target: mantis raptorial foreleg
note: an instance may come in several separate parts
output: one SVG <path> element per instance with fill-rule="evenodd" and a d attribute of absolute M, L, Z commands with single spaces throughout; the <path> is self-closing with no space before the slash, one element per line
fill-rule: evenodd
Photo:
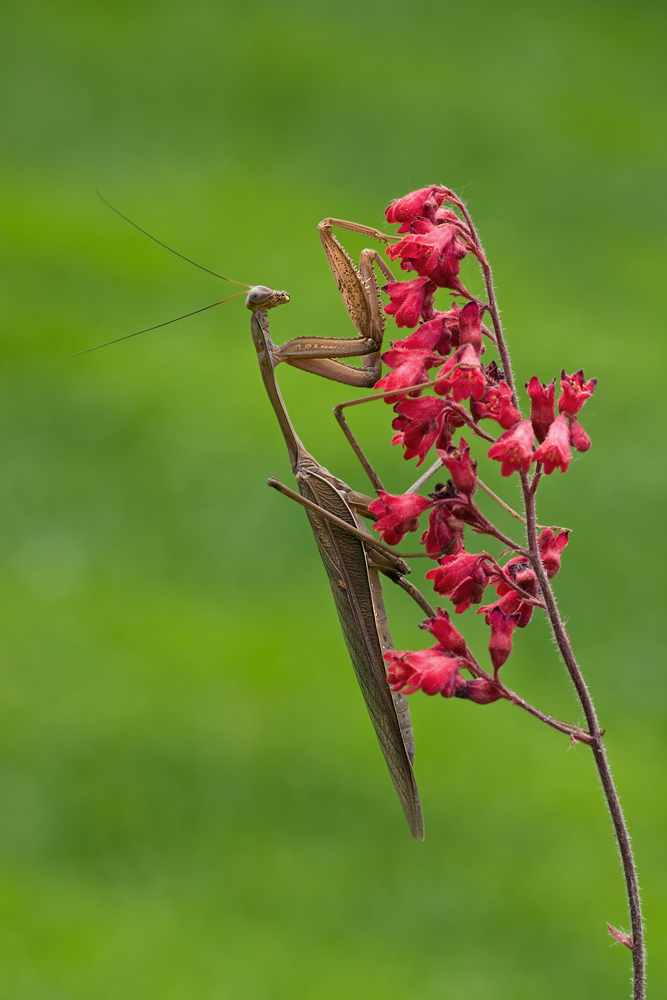
<path fill-rule="evenodd" d="M 325 219 L 319 225 L 319 233 L 330 266 L 348 313 L 358 332 L 356 338 L 337 338 L 310 336 L 294 338 L 275 348 L 273 356 L 274 364 L 285 362 L 292 366 L 335 381 L 361 388 L 371 388 L 381 376 L 380 352 L 384 335 L 384 316 L 374 267 L 378 268 L 389 282 L 395 280 L 392 272 L 378 252 L 373 249 L 363 249 L 358 269 L 331 230 L 334 225 L 387 243 L 394 238 L 372 228 L 343 220 Z M 362 357 L 363 367 L 355 367 L 338 360 L 344 357 Z"/>

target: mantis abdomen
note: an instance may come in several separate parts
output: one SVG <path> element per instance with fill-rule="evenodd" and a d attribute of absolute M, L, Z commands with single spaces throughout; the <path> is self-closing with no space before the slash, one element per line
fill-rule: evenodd
<path fill-rule="evenodd" d="M 359 539 L 309 508 L 307 512 L 330 583 L 346 643 L 360 687 L 380 745 L 413 836 L 423 838 L 423 822 L 418 792 L 412 769 L 414 741 L 406 697 L 402 695 L 395 697 L 387 684 L 382 652 L 393 647 L 388 627 L 377 570 L 369 566 L 365 547 Z M 322 475 L 303 470 L 296 475 L 300 494 L 354 527 L 359 526 L 352 510 L 339 491 Z"/>

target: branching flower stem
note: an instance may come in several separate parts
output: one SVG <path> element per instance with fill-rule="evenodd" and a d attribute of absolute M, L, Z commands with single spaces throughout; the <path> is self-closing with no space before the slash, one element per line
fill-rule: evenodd
<path fill-rule="evenodd" d="M 486 521 L 484 527 L 477 528 L 473 527 L 474 530 L 481 534 L 487 534 L 495 538 L 508 548 L 524 556 L 528 557 L 528 551 L 522 546 L 517 543 L 500 531 L 490 522 Z"/>
<path fill-rule="evenodd" d="M 526 525 L 526 518 L 517 512 L 507 504 L 485 484 L 479 477 L 477 481 L 478 486 L 513 517 Z M 538 530 L 542 530 L 546 527 L 550 527 L 559 532 L 564 532 L 571 533 L 572 529 L 553 525 L 547 526 L 537 524 Z M 530 488 L 534 490 L 532 484 Z"/>
<path fill-rule="evenodd" d="M 468 648 L 466 654 L 466 658 L 469 662 L 467 668 L 476 676 L 482 678 L 495 685 L 502 696 L 512 704 L 523 709 L 542 722 L 570 737 L 575 742 L 591 743 L 592 737 L 578 726 L 560 721 L 537 709 L 514 692 L 505 687 L 497 678 L 493 678 L 488 672 L 484 670 Z"/>
<path fill-rule="evenodd" d="M 631 922 L 632 950 L 634 973 L 633 1000 L 645 1000 L 645 957 L 642 916 L 637 876 L 629 835 L 609 765 L 603 741 L 603 735 L 589 690 L 573 653 L 570 641 L 560 616 L 550 582 L 543 565 L 538 545 L 535 495 L 541 476 L 539 466 L 531 482 L 526 473 L 520 473 L 527 528 L 528 554 L 536 574 L 553 634 L 580 701 L 588 727 L 587 738 L 580 740 L 589 744 L 591 748 L 613 824 L 625 877 Z M 508 349 L 504 338 L 495 296 L 491 271 L 467 210 L 460 206 L 477 249 L 476 254 L 483 272 L 489 303 L 489 309 L 506 380 L 511 389 L 514 406 L 520 411 L 513 377 Z"/>

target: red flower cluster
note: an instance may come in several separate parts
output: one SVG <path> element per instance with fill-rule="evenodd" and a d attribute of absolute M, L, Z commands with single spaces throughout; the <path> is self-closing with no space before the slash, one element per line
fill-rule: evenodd
<path fill-rule="evenodd" d="M 487 418 L 496 420 L 504 430 L 487 454 L 501 463 L 503 477 L 520 470 L 526 473 L 532 463 L 540 462 L 548 475 L 558 468 L 566 472 L 571 458 L 570 445 L 583 452 L 590 447 L 590 440 L 578 421 L 578 413 L 595 388 L 596 379 L 585 381 L 583 369 L 569 376 L 563 370 L 557 418 L 555 412 L 555 380 L 545 385 L 534 375 L 526 386 L 531 403 L 531 420 L 522 420 L 510 385 L 495 364 L 484 367 L 479 359 L 484 351 L 482 316 L 488 306 L 473 297 L 459 282 L 460 261 L 470 252 L 481 254 L 470 227 L 453 210 L 442 207 L 448 203 L 460 209 L 461 203 L 449 188 L 432 184 L 395 201 L 386 211 L 387 222 L 400 224 L 401 239 L 386 250 L 392 260 L 400 259 L 401 270 L 417 272 L 418 277 L 402 282 L 390 282 L 384 289 L 391 299 L 384 312 L 395 317 L 398 327 L 418 328 L 401 341 L 394 341 L 382 360 L 393 370 L 376 385 L 387 392 L 409 390 L 430 380 L 428 372 L 453 350 L 453 354 L 440 368 L 434 380 L 435 392 L 459 404 L 469 399 L 472 423 Z M 406 458 L 418 457 L 420 465 L 431 448 L 443 449 L 451 440 L 451 431 L 464 422 L 459 415 L 458 423 L 451 421 L 453 410 L 431 404 L 404 412 L 405 396 L 396 402 L 396 396 L 386 399 L 396 410 L 394 443 L 404 444 Z M 434 307 L 434 294 L 438 288 L 447 288 L 469 300 L 461 309 L 455 304 L 451 310 L 439 313 Z M 534 436 L 539 444 L 534 450 Z"/>
<path fill-rule="evenodd" d="M 383 355 L 384 362 L 395 371 L 377 383 L 377 387 L 389 391 L 408 388 L 428 380 L 427 372 L 454 348 L 470 344 L 476 358 L 482 351 L 481 317 L 478 303 L 474 300 L 461 310 L 456 306 L 448 312 L 437 312 L 433 306 L 434 294 L 438 288 L 448 288 L 469 299 L 473 300 L 459 280 L 460 262 L 474 247 L 470 233 L 455 212 L 442 207 L 446 201 L 459 207 L 460 202 L 448 188 L 432 184 L 393 203 L 385 212 L 389 223 L 401 222 L 399 233 L 406 235 L 386 251 L 392 260 L 400 259 L 401 270 L 417 272 L 418 277 L 404 282 L 389 282 L 384 289 L 391 299 L 384 312 L 395 317 L 398 327 L 416 327 L 421 318 L 422 324 L 416 332 L 402 341 L 392 343 L 392 350 Z M 454 398 L 466 399 L 469 393 Z M 467 370 L 465 361 L 461 372 Z M 448 375 L 448 369 L 439 374 Z M 451 367 L 460 363 L 458 358 Z"/>
<path fill-rule="evenodd" d="M 531 419 L 518 422 L 504 433 L 489 450 L 488 456 L 502 462 L 501 474 L 506 477 L 518 470 L 527 472 L 531 463 L 542 463 L 547 476 L 559 467 L 563 473 L 567 471 L 571 458 L 570 444 L 583 453 L 590 447 L 590 439 L 578 422 L 577 415 L 586 400 L 591 396 L 596 384 L 596 378 L 584 383 L 583 370 L 567 377 L 563 371 L 561 384 L 563 391 L 558 403 L 559 417 L 554 413 L 555 383 L 543 384 L 534 375 L 526 386 L 531 402 Z M 539 446 L 533 451 L 533 435 L 538 439 Z"/>
<path fill-rule="evenodd" d="M 385 312 L 396 319 L 397 327 L 411 330 L 404 339 L 395 341 L 382 358 L 391 370 L 376 386 L 395 395 L 386 400 L 394 409 L 392 444 L 401 444 L 406 459 L 416 458 L 420 466 L 434 448 L 451 478 L 428 496 L 381 494 L 368 508 L 378 518 L 373 528 L 392 546 L 418 528 L 420 515 L 429 510 L 429 525 L 420 537 L 426 553 L 439 564 L 426 574 L 438 594 L 450 599 L 457 615 L 477 604 L 490 629 L 489 652 L 493 677 L 475 662 L 463 637 L 442 609 L 420 626 L 437 639 L 437 645 L 422 651 L 392 651 L 385 654 L 392 689 L 463 698 L 484 705 L 508 695 L 497 677 L 512 651 L 514 631 L 528 626 L 536 606 L 542 607 L 539 582 L 540 561 L 548 579 L 557 574 L 569 533 L 544 528 L 533 552 L 511 544 L 516 554 L 501 567 L 490 554 L 466 552 L 464 527 L 508 541 L 487 519 L 474 500 L 479 478 L 468 441 L 462 436 L 455 445 L 454 434 L 461 427 L 492 442 L 487 456 L 501 463 L 502 476 L 528 472 L 532 464 L 547 475 L 558 469 L 565 473 L 571 460 L 571 446 L 583 453 L 591 443 L 579 420 L 580 410 L 595 389 L 596 379 L 586 381 L 582 370 L 560 378 L 561 392 L 556 405 L 556 379 L 544 384 L 534 375 L 526 385 L 531 417 L 523 420 L 510 375 L 493 363 L 482 365 L 483 336 L 500 345 L 501 332 L 495 307 L 472 296 L 460 282 L 460 262 L 472 252 L 485 265 L 484 256 L 461 202 L 448 188 L 431 184 L 396 201 L 386 210 L 387 222 L 400 224 L 401 239 L 388 247 L 387 254 L 415 278 L 387 283 Z M 468 300 L 445 311 L 436 310 L 433 297 L 440 287 Z M 479 426 L 481 420 L 494 420 L 502 432 L 495 438 Z M 496 587 L 496 600 L 481 607 L 488 586 Z M 493 320 L 495 335 L 482 324 L 486 310 Z M 424 395 L 423 383 L 430 382 L 435 394 Z M 439 367 L 434 378 L 428 372 Z M 466 669 L 473 679 L 462 677 Z"/>
<path fill-rule="evenodd" d="M 392 690 L 404 690 L 408 695 L 422 689 L 428 695 L 440 694 L 444 697 L 451 697 L 466 687 L 466 682 L 459 669 L 466 666 L 468 651 L 465 639 L 450 622 L 448 613 L 438 608 L 436 617 L 423 622 L 420 627 L 431 633 L 437 639 L 438 644 L 426 650 L 415 652 L 389 651 L 383 655 L 388 664 L 387 678 Z"/>
<path fill-rule="evenodd" d="M 429 695 L 440 694 L 444 697 L 459 697 L 481 704 L 487 704 L 507 696 L 503 689 L 487 677 L 466 680 L 460 672 L 465 669 L 474 675 L 478 672 L 476 664 L 461 633 L 451 624 L 448 613 L 438 607 L 436 617 L 424 621 L 420 627 L 429 632 L 438 640 L 438 644 L 426 650 L 414 652 L 406 651 L 389 651 L 383 655 L 387 663 L 387 679 L 393 691 L 403 690 L 408 695 L 420 690 Z"/>

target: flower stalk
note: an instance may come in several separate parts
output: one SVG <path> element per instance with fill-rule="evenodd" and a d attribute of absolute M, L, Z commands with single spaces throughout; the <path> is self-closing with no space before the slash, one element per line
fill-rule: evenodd
<path fill-rule="evenodd" d="M 417 458 L 420 466 L 433 449 L 452 477 L 426 498 L 417 491 L 438 467 L 437 462 L 408 493 L 397 497 L 382 492 L 369 508 L 378 519 L 374 527 L 391 546 L 419 527 L 419 518 L 429 510 L 429 525 L 420 538 L 426 553 L 438 566 L 426 574 L 438 594 L 451 600 L 457 615 L 482 602 L 487 587 L 495 585 L 497 600 L 479 608 L 491 630 L 489 650 L 493 674 L 483 669 L 442 609 L 420 626 L 437 639 L 437 645 L 422 651 L 393 651 L 386 653 L 388 681 L 393 690 L 464 699 L 482 705 L 503 699 L 520 707 L 544 723 L 591 748 L 613 824 L 626 883 L 631 924 L 630 936 L 609 926 L 612 937 L 632 950 L 634 973 L 633 1000 L 645 999 L 645 961 L 642 918 L 636 871 L 628 832 L 612 776 L 595 707 L 558 611 L 551 581 L 561 568 L 561 556 L 570 539 L 568 529 L 537 526 L 536 493 L 543 476 L 568 471 L 572 448 L 585 453 L 592 443 L 579 421 L 580 410 L 596 388 L 596 378 L 586 381 L 583 371 L 560 375 L 560 394 L 556 408 L 557 379 L 544 384 L 535 375 L 526 384 L 531 410 L 529 419 L 523 417 L 496 300 L 491 270 L 467 208 L 450 189 L 434 184 L 395 201 L 386 211 L 388 223 L 400 222 L 400 238 L 386 253 L 418 278 L 385 286 L 391 301 L 384 311 L 396 317 L 398 327 L 417 328 L 382 356 L 392 371 L 376 384 L 395 411 L 393 444 L 403 446 L 405 459 Z M 544 611 L 584 713 L 587 729 L 551 718 L 507 688 L 499 676 L 511 654 L 514 630 L 527 627 L 535 610 Z M 491 443 L 487 458 L 500 462 L 503 478 L 518 474 L 523 498 L 523 514 L 513 510 L 477 478 L 477 464 L 465 439 L 452 440 L 461 427 Z M 478 485 L 526 527 L 526 545 L 516 544 L 481 513 L 473 498 Z M 503 567 L 490 553 L 468 551 L 465 529 L 500 540 L 515 554 Z M 486 301 L 474 297 L 459 280 L 460 261 L 470 253 L 477 259 L 485 282 Z M 434 294 L 441 287 L 467 302 L 442 312 L 435 309 Z M 483 364 L 484 335 L 497 350 L 500 363 Z M 503 432 L 496 438 L 478 426 L 483 419 L 496 420 Z M 481 322 L 488 313 L 493 333 Z M 434 379 L 428 370 L 440 365 Z M 436 395 L 422 395 L 430 387 Z"/>

